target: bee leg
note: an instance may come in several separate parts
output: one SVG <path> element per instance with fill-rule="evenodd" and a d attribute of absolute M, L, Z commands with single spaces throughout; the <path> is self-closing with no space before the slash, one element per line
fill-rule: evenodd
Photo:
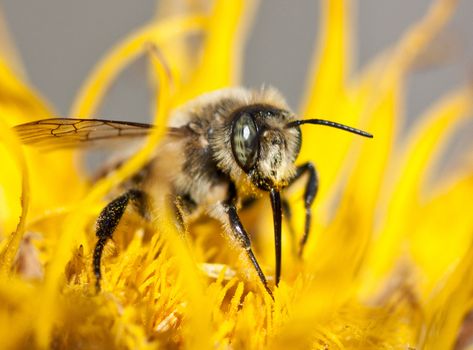
<path fill-rule="evenodd" d="M 186 226 L 185 227 L 184 216 L 184 212 L 182 202 L 182 200 L 178 195 L 172 203 L 172 208 L 173 208 L 176 220 L 175 223 L 179 233 L 181 233 L 185 232 Z"/>
<path fill-rule="evenodd" d="M 275 252 L 276 270 L 275 283 L 277 287 L 280 279 L 281 271 L 281 224 L 282 216 L 281 199 L 280 194 L 277 190 L 273 189 L 270 192 L 270 197 L 273 215 L 274 234 L 275 244 Z"/>
<path fill-rule="evenodd" d="M 260 280 L 264 286 L 269 295 L 274 299 L 272 292 L 268 285 L 267 280 L 257 261 L 255 256 L 251 248 L 251 243 L 250 239 L 239 218 L 235 205 L 227 202 L 224 206 L 224 210 L 228 217 L 232 235 L 240 245 L 246 252 L 247 255 L 255 269 L 258 275 Z"/>
<path fill-rule="evenodd" d="M 179 194 L 181 195 L 176 195 L 172 201 L 172 207 L 173 205 L 176 221 L 176 225 L 180 233 L 185 234 L 187 229 L 185 218 L 191 214 L 197 207 L 197 205 L 194 201 L 189 194 Z"/>
<path fill-rule="evenodd" d="M 312 162 L 307 162 L 297 167 L 297 171 L 295 177 L 291 181 L 290 185 L 291 185 L 307 172 L 309 176 L 305 188 L 304 196 L 305 216 L 305 221 L 304 232 L 299 244 L 299 251 L 298 253 L 299 257 L 302 257 L 303 251 L 309 235 L 311 223 L 311 206 L 316 196 L 318 189 L 318 176 L 315 167 Z"/>
<path fill-rule="evenodd" d="M 283 217 L 285 220 L 289 231 L 291 242 L 292 255 L 296 256 L 298 255 L 297 248 L 296 239 L 296 235 L 294 227 L 292 223 L 292 210 L 290 205 L 286 198 L 282 198 L 281 202 L 282 206 Z"/>
<path fill-rule="evenodd" d="M 100 290 L 101 272 L 101 259 L 104 248 L 107 242 L 112 236 L 130 201 L 142 218 L 148 219 L 149 210 L 148 205 L 147 194 L 140 190 L 132 189 L 111 201 L 101 212 L 96 223 L 96 233 L 98 240 L 95 246 L 93 258 L 93 268 L 96 279 L 96 288 L 98 292 Z"/>

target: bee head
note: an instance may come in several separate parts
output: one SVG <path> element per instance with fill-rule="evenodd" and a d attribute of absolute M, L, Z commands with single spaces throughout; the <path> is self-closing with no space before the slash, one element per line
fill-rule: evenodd
<path fill-rule="evenodd" d="M 279 190 L 287 186 L 295 173 L 295 167 L 294 163 L 299 153 L 301 145 L 301 134 L 299 126 L 288 128 L 287 124 L 293 119 L 293 114 L 287 110 L 274 108 L 268 105 L 257 104 L 239 108 L 233 114 L 231 129 L 231 146 L 233 155 L 240 168 L 248 175 L 255 186 L 266 191 L 273 189 Z"/>
<path fill-rule="evenodd" d="M 322 119 L 312 119 L 296 120 L 293 114 L 287 110 L 264 104 L 255 104 L 239 108 L 232 114 L 231 134 L 230 138 L 233 156 L 241 169 L 248 175 L 255 186 L 266 191 L 275 190 L 279 191 L 288 185 L 295 172 L 296 167 L 294 163 L 300 151 L 301 145 L 301 134 L 300 125 L 306 124 L 321 125 L 339 129 L 369 138 L 373 137 L 370 133 L 342 124 Z"/>
<path fill-rule="evenodd" d="M 299 119 L 289 108 L 280 94 L 274 89 L 263 89 L 259 91 L 252 91 L 239 88 L 231 88 L 214 92 L 204 96 L 193 105 L 188 107 L 195 114 L 200 115 L 211 116 L 210 126 L 206 137 L 213 157 L 219 170 L 230 177 L 236 184 L 242 181 L 246 183 L 250 182 L 256 187 L 264 191 L 279 191 L 288 185 L 296 174 L 295 162 L 301 148 L 302 139 L 300 126 L 304 124 L 323 125 L 339 129 L 367 137 L 373 137 L 369 133 L 338 123 L 321 119 Z"/>

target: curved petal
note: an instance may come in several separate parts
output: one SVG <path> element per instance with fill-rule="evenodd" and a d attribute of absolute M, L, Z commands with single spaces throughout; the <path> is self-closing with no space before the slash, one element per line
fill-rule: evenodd
<path fill-rule="evenodd" d="M 243 47 L 245 40 L 245 35 L 255 8 L 255 1 L 249 0 L 237 0 L 233 1 L 217 0 L 210 15 L 201 59 L 199 64 L 189 83 L 185 86 L 177 97 L 175 104 L 179 105 L 206 92 L 229 86 L 239 85 L 240 81 L 242 56 Z"/>
<path fill-rule="evenodd" d="M 318 44 L 310 70 L 308 86 L 303 107 L 299 110 L 302 118 L 324 118 L 347 124 L 353 124 L 356 120 L 353 112 L 346 102 L 347 98 L 347 81 L 352 58 L 351 45 L 351 34 L 350 8 L 352 4 L 352 0 L 321 0 L 320 34 L 317 40 Z M 316 127 L 306 127 L 303 131 L 303 143 L 299 160 L 303 162 L 316 159 L 317 168 L 322 181 L 318 195 L 318 202 L 323 204 L 331 191 L 344 160 L 351 137 L 337 131 Z"/>
<path fill-rule="evenodd" d="M 151 24 L 130 35 L 124 42 L 119 44 L 106 55 L 97 65 L 94 70 L 82 86 L 75 100 L 69 116 L 86 118 L 93 116 L 107 89 L 121 71 L 133 60 L 141 54 L 146 53 L 147 45 L 151 43 L 157 46 L 161 46 L 167 41 L 178 36 L 194 31 L 201 30 L 204 24 L 204 18 L 201 16 L 186 16 L 174 18 Z"/>
<path fill-rule="evenodd" d="M 377 276 L 386 275 L 386 270 L 392 266 L 394 259 L 400 255 L 401 242 L 407 238 L 412 229 L 412 223 L 419 219 L 417 218 L 421 196 L 421 191 L 430 170 L 456 128 L 464 122 L 473 105 L 472 100 L 473 95 L 470 87 L 459 90 L 443 99 L 424 116 L 409 136 L 404 149 L 400 152 L 398 159 L 394 161 L 391 173 L 391 182 L 396 185 L 388 193 L 388 207 L 378 235 L 373 243 L 372 254 L 367 264 L 373 266 L 373 273 Z"/>
<path fill-rule="evenodd" d="M 97 182 L 84 199 L 78 203 L 74 209 L 67 217 L 64 223 L 63 231 L 57 242 L 56 248 L 45 274 L 45 282 L 39 294 L 40 306 L 39 304 L 38 316 L 35 321 L 35 332 L 39 346 L 45 348 L 50 344 L 52 327 L 57 316 L 58 309 L 54 307 L 57 300 L 60 283 L 63 277 L 63 272 L 67 263 L 72 258 L 72 249 L 76 239 L 78 231 L 85 232 L 86 226 L 90 219 L 90 207 L 108 193 L 112 187 L 120 183 L 140 169 L 150 158 L 158 142 L 165 132 L 165 121 L 168 115 L 169 93 L 169 80 L 168 73 L 164 66 L 160 65 L 159 76 L 161 84 L 158 93 L 156 114 L 154 122 L 157 126 L 149 135 L 144 146 L 120 168 L 110 176 Z"/>

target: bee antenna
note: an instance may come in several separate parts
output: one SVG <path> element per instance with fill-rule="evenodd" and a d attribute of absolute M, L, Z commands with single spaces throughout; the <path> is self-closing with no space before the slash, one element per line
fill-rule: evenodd
<path fill-rule="evenodd" d="M 326 120 L 320 119 L 307 119 L 305 120 L 298 120 L 290 122 L 286 124 L 286 128 L 290 128 L 299 126 L 303 124 L 308 124 L 323 125 L 339 129 L 359 135 L 364 137 L 373 138 L 373 135 L 369 133 L 362 130 L 358 129 L 342 124 Z"/>

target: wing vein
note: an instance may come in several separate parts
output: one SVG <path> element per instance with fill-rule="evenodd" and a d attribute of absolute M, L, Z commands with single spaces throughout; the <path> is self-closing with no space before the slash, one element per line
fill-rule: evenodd
<path fill-rule="evenodd" d="M 105 143 L 109 140 L 140 138 L 149 134 L 153 126 L 149 124 L 134 122 L 97 119 L 55 118 L 49 118 L 35 121 L 15 126 L 14 129 L 23 143 L 45 149 L 52 150 L 62 148 L 98 146 L 98 144 Z"/>

